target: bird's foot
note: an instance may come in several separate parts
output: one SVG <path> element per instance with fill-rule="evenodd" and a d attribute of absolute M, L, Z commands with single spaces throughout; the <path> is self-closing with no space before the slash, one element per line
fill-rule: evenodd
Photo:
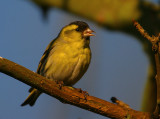
<path fill-rule="evenodd" d="M 83 91 L 80 87 L 79 89 L 76 89 L 77 91 L 83 94 L 84 94 L 84 98 L 87 102 L 87 96 L 89 96 L 89 93 L 87 91 Z"/>
<path fill-rule="evenodd" d="M 55 80 L 55 81 L 59 86 L 60 91 L 64 85 L 64 82 L 62 81 Z"/>

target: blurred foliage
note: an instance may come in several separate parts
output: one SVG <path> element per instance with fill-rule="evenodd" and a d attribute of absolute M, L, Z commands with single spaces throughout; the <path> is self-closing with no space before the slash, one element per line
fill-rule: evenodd
<path fill-rule="evenodd" d="M 139 16 L 140 18 L 140 12 L 138 7 L 139 3 L 139 0 L 91 0 L 93 1 L 87 0 L 83 0 L 79 1 L 75 0 L 37 0 L 33 0 L 33 2 L 42 7 L 46 6 L 51 7 L 57 7 L 68 11 L 75 14 L 94 21 L 100 24 L 104 25 L 104 24 L 111 27 L 116 27 L 114 28 L 120 27 L 124 25 L 127 25 L 131 23 L 133 19 L 138 19 Z"/>
<path fill-rule="evenodd" d="M 139 34 L 133 25 L 132 20 L 140 21 L 138 22 L 146 29 L 149 34 L 154 35 L 158 34 L 159 31 L 160 33 L 160 6 L 157 5 L 143 0 L 91 0 L 93 1 L 87 0 L 80 0 L 82 1 L 76 0 L 32 0 L 32 2 L 33 2 L 44 10 L 45 15 L 46 14 L 48 9 L 56 7 L 65 11 L 85 18 L 95 22 L 96 23 L 108 29 L 113 30 L 118 30 L 125 33 L 129 34 L 137 38 L 137 40 L 141 43 L 144 50 L 149 59 L 150 63 L 150 67 L 148 71 L 148 79 L 145 90 L 143 104 L 143 111 L 153 111 L 155 107 L 156 99 L 156 91 L 155 72 L 156 72 L 155 67 L 154 55 L 151 49 L 151 44 Z"/>
<path fill-rule="evenodd" d="M 119 27 L 131 23 L 132 19 L 137 19 L 140 15 L 140 13 L 138 9 L 138 0 L 129 0 L 131 1 L 125 0 L 92 0 L 92 2 L 88 0 L 80 0 L 82 1 L 78 4 L 77 5 L 77 0 L 69 0 L 68 5 L 69 10 L 75 12 L 73 13 L 78 13 L 82 15 L 87 17 L 88 18 L 101 24 L 105 24 L 109 26 L 115 27 Z"/>

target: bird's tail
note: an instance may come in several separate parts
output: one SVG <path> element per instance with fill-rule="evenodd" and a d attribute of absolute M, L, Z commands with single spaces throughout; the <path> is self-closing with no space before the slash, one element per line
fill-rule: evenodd
<path fill-rule="evenodd" d="M 33 106 L 38 97 L 40 96 L 41 92 L 39 90 L 32 88 L 28 91 L 30 91 L 30 93 L 28 97 L 26 99 L 21 105 L 22 106 L 24 106 L 28 104 L 31 106 Z"/>

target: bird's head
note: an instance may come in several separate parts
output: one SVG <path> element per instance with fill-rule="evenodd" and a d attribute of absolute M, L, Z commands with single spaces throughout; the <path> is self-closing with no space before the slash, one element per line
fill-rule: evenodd
<path fill-rule="evenodd" d="M 84 22 L 80 21 L 76 21 L 74 22 L 73 22 L 63 28 L 60 34 L 61 35 L 66 38 L 70 38 L 68 40 L 72 41 L 73 39 L 73 41 L 78 40 L 89 40 L 90 38 L 90 36 L 94 36 L 94 34 L 92 34 L 94 31 L 90 29 L 88 24 Z"/>

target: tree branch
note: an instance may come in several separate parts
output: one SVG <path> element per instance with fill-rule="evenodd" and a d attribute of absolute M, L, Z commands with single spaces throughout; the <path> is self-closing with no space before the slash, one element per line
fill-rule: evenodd
<path fill-rule="evenodd" d="M 127 116 L 138 119 L 150 119 L 151 115 L 150 113 L 137 111 L 132 109 L 127 109 L 117 105 L 98 98 L 91 96 L 87 96 L 87 98 L 85 98 L 84 94 L 79 92 L 74 88 L 69 87 L 65 86 L 62 86 L 62 88 L 59 88 L 59 84 L 56 83 L 56 82 L 48 80 L 44 77 L 34 72 L 33 72 L 26 68 L 15 63 L 4 58 L 0 57 L 0 72 L 4 73 L 22 82 L 31 86 L 32 87 L 36 88 L 41 91 L 51 96 L 56 98 L 61 101 L 87 110 L 104 116 L 117 119 L 123 119 L 127 117 Z"/>

